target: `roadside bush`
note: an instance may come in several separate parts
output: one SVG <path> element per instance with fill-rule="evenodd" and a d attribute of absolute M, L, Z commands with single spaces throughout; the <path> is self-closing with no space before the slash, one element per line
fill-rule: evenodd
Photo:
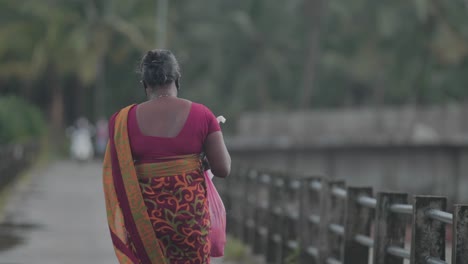
<path fill-rule="evenodd" d="M 38 108 L 21 98 L 13 96 L 9 96 L 5 97 L 0 97 L 0 145 L 3 145 L 13 143 L 24 143 L 38 138 L 42 136 L 45 130 L 45 122 L 42 114 Z"/>

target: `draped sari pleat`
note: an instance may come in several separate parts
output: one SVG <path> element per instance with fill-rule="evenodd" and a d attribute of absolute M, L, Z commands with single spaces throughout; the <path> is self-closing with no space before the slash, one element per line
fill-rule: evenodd
<path fill-rule="evenodd" d="M 151 264 L 166 264 L 167 262 L 154 232 L 140 188 L 132 156 L 128 138 L 127 123 L 128 111 L 133 106 L 128 106 L 120 111 L 111 121 L 110 126 L 110 134 L 109 143 L 106 152 L 103 169 L 103 179 L 108 221 L 115 250 L 120 263 Z"/>

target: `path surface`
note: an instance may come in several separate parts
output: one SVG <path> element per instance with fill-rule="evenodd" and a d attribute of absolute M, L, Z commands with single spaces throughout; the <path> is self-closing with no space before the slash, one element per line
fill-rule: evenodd
<path fill-rule="evenodd" d="M 82 164 L 69 161 L 61 161 L 52 164 L 41 172 L 33 173 L 31 180 L 10 198 L 3 226 L 3 232 L 10 231 L 14 232 L 14 236 L 18 236 L 19 244 L 8 250 L 0 252 L 0 264 L 74 264 L 93 263 L 112 264 L 116 263 L 106 224 L 105 207 L 103 197 L 100 172 L 101 168 L 98 162 Z"/>
<path fill-rule="evenodd" d="M 40 172 L 33 173 L 29 182 L 20 186 L 9 199 L 3 222 L 0 226 L 0 264 L 79 264 L 88 263 L 113 264 L 117 263 L 112 247 L 106 220 L 101 180 L 101 166 L 99 162 L 94 162 L 81 164 L 70 161 L 60 161 L 52 164 Z M 211 263 L 221 263 L 220 259 Z"/>

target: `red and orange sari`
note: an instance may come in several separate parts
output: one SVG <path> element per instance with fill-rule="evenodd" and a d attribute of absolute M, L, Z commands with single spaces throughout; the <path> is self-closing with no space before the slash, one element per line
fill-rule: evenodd
<path fill-rule="evenodd" d="M 168 161 L 148 164 L 134 165 L 129 142 L 127 127 L 127 118 L 130 106 L 121 110 L 109 124 L 110 136 L 103 167 L 103 177 L 108 223 L 115 251 L 118 259 L 121 264 L 129 263 L 134 264 L 209 264 L 210 246 L 209 235 L 210 221 L 204 176 L 199 155 L 168 157 Z"/>

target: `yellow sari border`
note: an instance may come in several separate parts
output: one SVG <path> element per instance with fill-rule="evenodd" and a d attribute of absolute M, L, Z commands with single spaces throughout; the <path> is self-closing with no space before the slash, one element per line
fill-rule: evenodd
<path fill-rule="evenodd" d="M 166 263 L 166 262 L 159 244 L 149 217 L 140 188 L 133 160 L 129 143 L 127 121 L 129 111 L 133 105 L 131 105 L 119 111 L 121 112 L 116 116 L 115 127 L 114 142 L 118 157 L 122 177 L 124 182 L 125 188 L 132 213 L 139 235 L 142 241 L 147 254 L 152 264 Z"/>
<path fill-rule="evenodd" d="M 133 105 L 130 105 L 119 112 L 112 121 L 110 125 L 111 136 L 106 153 L 103 171 L 103 178 L 108 220 L 111 236 L 116 250 L 116 254 L 121 264 L 128 263 L 141 264 L 139 263 L 156 264 L 167 264 L 167 261 L 163 253 L 151 223 L 139 184 L 129 142 L 127 124 L 128 113 Z M 134 247 L 138 256 L 136 256 L 130 249 Z"/>
<path fill-rule="evenodd" d="M 176 156 L 170 158 L 174 158 L 174 160 L 155 163 L 145 163 L 136 165 L 135 167 L 138 178 L 166 177 L 175 175 L 179 175 L 189 173 L 201 169 L 201 160 L 199 154 L 193 154 L 192 155 Z"/>

